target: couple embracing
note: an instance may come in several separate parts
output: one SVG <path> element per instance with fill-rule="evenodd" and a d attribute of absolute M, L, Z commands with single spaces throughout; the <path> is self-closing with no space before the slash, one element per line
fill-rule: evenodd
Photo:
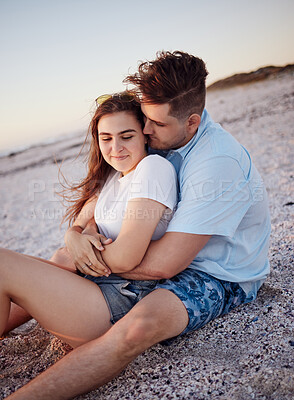
<path fill-rule="evenodd" d="M 91 143 L 88 160 L 88 173 L 81 183 L 71 188 L 74 201 L 65 214 L 71 225 L 65 235 L 65 247 L 58 250 L 48 261 L 2 249 L 0 265 L 0 331 L 5 332 L 32 316 L 47 330 L 72 346 L 74 350 L 28 384 L 10 396 L 11 399 L 68 399 L 101 386 L 119 373 L 138 355 L 156 343 L 169 343 L 174 338 L 197 330 L 216 317 L 226 314 L 237 306 L 254 300 L 269 271 L 268 252 L 270 223 L 266 192 L 261 178 L 246 149 L 218 124 L 213 121 L 205 108 L 205 82 L 207 74 L 205 64 L 201 59 L 183 52 L 160 52 L 154 61 L 141 63 L 136 74 L 127 77 L 127 81 L 135 86 L 135 90 L 97 97 L 97 108 L 90 125 Z"/>

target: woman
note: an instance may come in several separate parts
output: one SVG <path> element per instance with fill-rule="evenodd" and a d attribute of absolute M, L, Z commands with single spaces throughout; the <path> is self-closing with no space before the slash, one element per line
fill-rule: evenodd
<path fill-rule="evenodd" d="M 144 122 L 139 103 L 131 93 L 126 92 L 98 99 L 99 104 L 90 125 L 92 137 L 88 166 L 88 174 L 81 184 L 72 188 L 77 195 L 72 206 L 67 211 L 66 218 L 74 222 L 65 235 L 67 250 L 59 251 L 52 259 L 59 268 L 52 267 L 50 262 L 1 249 L 0 266 L 0 333 L 4 331 L 8 319 L 11 301 L 23 308 L 46 329 L 72 346 L 76 347 L 105 333 L 111 325 L 124 315 L 131 306 L 136 293 L 140 293 L 136 301 L 148 294 L 155 286 L 156 282 L 128 282 L 117 285 L 115 274 L 108 277 L 110 273 L 121 273 L 135 268 L 143 258 L 151 240 L 159 239 L 164 233 L 176 203 L 176 175 L 171 163 L 156 155 L 147 156 L 146 145 L 146 138 L 143 133 Z M 97 236 L 82 233 L 86 227 L 89 233 L 94 231 L 89 225 L 94 217 L 100 232 Z M 110 303 L 116 292 L 119 292 L 120 300 L 112 307 Z M 78 271 L 80 276 L 64 270 Z M 125 303 L 121 300 L 124 295 Z"/>

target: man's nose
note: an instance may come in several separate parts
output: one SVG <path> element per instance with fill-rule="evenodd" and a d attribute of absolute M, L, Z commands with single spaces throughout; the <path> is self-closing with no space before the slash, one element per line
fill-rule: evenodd
<path fill-rule="evenodd" d="M 149 135 L 153 133 L 153 131 L 152 126 L 150 121 L 146 120 L 145 123 L 145 125 L 143 129 L 143 133 L 146 135 Z"/>

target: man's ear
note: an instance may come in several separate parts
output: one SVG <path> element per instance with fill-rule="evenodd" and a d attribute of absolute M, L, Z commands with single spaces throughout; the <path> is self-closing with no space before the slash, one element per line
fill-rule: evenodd
<path fill-rule="evenodd" d="M 186 122 L 186 126 L 187 130 L 190 134 L 195 134 L 199 126 L 201 121 L 201 117 L 197 114 L 196 113 L 190 115 Z"/>

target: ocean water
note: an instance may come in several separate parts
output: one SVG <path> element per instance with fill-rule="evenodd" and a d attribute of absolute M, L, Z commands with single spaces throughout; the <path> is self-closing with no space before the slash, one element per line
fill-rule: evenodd
<path fill-rule="evenodd" d="M 33 139 L 24 140 L 22 144 L 10 144 L 12 145 L 1 144 L 0 140 L 0 158 L 8 156 L 14 154 L 20 153 L 31 148 L 36 147 L 42 146 L 42 147 L 47 145 L 65 141 L 66 139 L 70 139 L 77 136 L 81 137 L 87 133 L 85 132 L 80 131 L 74 132 L 64 134 L 54 135 L 48 137 L 48 135 L 44 136 L 44 138 L 40 138 L 40 137 Z M 15 143 L 14 137 L 10 143 Z M 10 142 L 6 140 L 5 144 Z"/>

